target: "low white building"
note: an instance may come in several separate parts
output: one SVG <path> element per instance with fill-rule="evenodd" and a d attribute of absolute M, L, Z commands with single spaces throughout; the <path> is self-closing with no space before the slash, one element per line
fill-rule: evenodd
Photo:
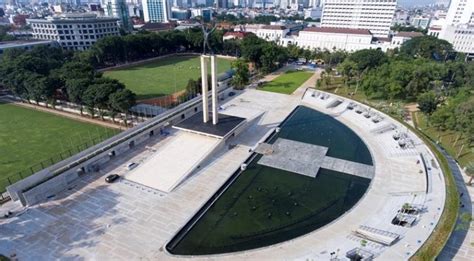
<path fill-rule="evenodd" d="M 256 34 L 258 37 L 266 40 L 278 42 L 288 34 L 289 30 L 289 29 L 284 26 L 276 25 L 266 25 L 258 29 Z"/>
<path fill-rule="evenodd" d="M 423 34 L 419 32 L 398 32 L 397 34 L 393 36 L 391 40 L 391 44 L 393 48 L 397 47 L 401 47 L 402 44 L 413 38 L 423 36 Z"/>
<path fill-rule="evenodd" d="M 373 48 L 372 41 L 373 43 L 373 37 L 369 30 L 363 29 L 333 28 L 325 28 L 309 27 L 299 32 L 299 35 L 293 38 L 295 42 L 287 41 L 286 44 L 295 44 L 303 48 L 312 49 L 343 50 L 351 52 L 363 49 Z"/>
<path fill-rule="evenodd" d="M 254 34 L 260 38 L 270 41 L 274 41 L 280 43 L 281 39 L 283 38 L 289 33 L 290 29 L 289 30 L 286 26 L 280 25 L 273 25 L 253 24 L 246 24 L 244 25 L 236 26 L 233 31 L 240 32 L 252 33 Z"/>

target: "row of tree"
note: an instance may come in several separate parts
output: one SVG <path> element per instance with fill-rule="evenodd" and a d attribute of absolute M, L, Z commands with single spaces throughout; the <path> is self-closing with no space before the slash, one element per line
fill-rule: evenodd
<path fill-rule="evenodd" d="M 17 39 L 13 36 L 8 34 L 9 31 L 11 31 L 11 27 L 9 26 L 0 25 L 0 41 L 11 41 Z"/>
<path fill-rule="evenodd" d="M 103 38 L 97 41 L 91 49 L 77 54 L 78 58 L 83 61 L 91 64 L 96 68 L 113 66 L 118 64 L 122 64 L 179 52 L 187 51 L 201 53 L 203 50 L 203 34 L 200 28 L 195 28 L 182 31 L 177 30 L 157 33 L 143 32 L 122 36 L 111 36 Z M 223 37 L 224 31 L 217 30 L 210 35 L 209 39 L 210 51 L 214 53 L 236 56 L 240 56 L 240 46 L 238 42 L 233 40 L 223 42 Z"/>
<path fill-rule="evenodd" d="M 88 110 L 89 114 L 93 116 L 97 113 L 103 118 L 106 114 L 114 119 L 118 112 L 127 113 L 135 103 L 135 95 L 122 84 L 115 80 L 102 77 L 91 64 L 75 59 L 72 53 L 60 49 L 43 46 L 39 46 L 28 51 L 21 49 L 10 49 L 3 54 L 0 66 L 0 84 L 7 88 L 17 96 L 29 101 L 33 100 L 38 103 L 45 102 L 51 104 L 54 108 L 56 100 L 67 100 L 80 105 L 81 115 L 83 106 Z"/>

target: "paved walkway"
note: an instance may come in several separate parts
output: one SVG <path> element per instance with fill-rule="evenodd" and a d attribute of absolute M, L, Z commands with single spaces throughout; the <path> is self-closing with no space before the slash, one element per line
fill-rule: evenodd
<path fill-rule="evenodd" d="M 126 181 L 110 184 L 104 182 L 103 177 L 111 173 L 126 174 L 126 162 L 144 162 L 163 144 L 159 142 L 140 145 L 131 153 L 121 156 L 100 173 L 86 175 L 77 182 L 75 187 L 58 195 L 50 201 L 33 207 L 15 217 L 0 220 L 0 253 L 9 256 L 14 253 L 22 260 L 81 259 L 108 260 L 183 260 L 187 258 L 167 254 L 163 247 L 173 236 L 196 212 L 232 174 L 249 155 L 249 150 L 284 119 L 301 102 L 301 97 L 253 90 L 246 90 L 237 94 L 223 105 L 225 114 L 238 116 L 252 115 L 247 129 L 229 142 L 237 145 L 234 149 L 222 148 L 201 170 L 171 193 L 167 194 Z M 382 260 L 403 260 L 409 258 L 421 245 L 431 232 L 440 217 L 444 202 L 444 188 L 443 177 L 431 154 L 422 143 L 418 143 L 410 150 L 402 150 L 391 137 L 391 133 L 375 135 L 369 131 L 377 125 L 354 111 L 345 111 L 336 118 L 359 134 L 361 138 L 368 146 L 374 158 L 375 176 L 365 196 L 349 211 L 326 226 L 300 237 L 278 244 L 254 250 L 216 256 L 202 256 L 195 259 L 204 260 L 220 259 L 225 260 L 328 260 L 335 251 L 341 259 L 348 250 L 361 246 L 361 239 L 351 233 L 362 224 L 402 235 L 401 241 L 388 248 L 370 241 L 365 248 L 373 252 Z M 426 209 L 415 226 L 410 228 L 395 226 L 389 222 L 405 202 L 424 205 Z M 342 109 L 345 105 L 326 110 L 326 101 L 306 95 L 304 104 L 327 113 Z M 422 173 L 418 158 L 421 152 L 430 164 L 430 173 Z M 427 181 L 427 176 L 432 190 L 428 194 L 423 189 Z"/>
<path fill-rule="evenodd" d="M 456 260 L 463 261 L 474 260 L 474 227 L 471 222 L 470 228 L 466 229 L 460 229 L 459 227 L 454 231 L 440 255 L 439 260 Z M 460 170 L 459 166 L 451 156 L 444 150 L 440 149 L 444 156 L 448 159 L 448 163 L 451 170 L 452 171 L 457 185 L 458 191 L 463 196 L 460 196 L 461 206 L 459 210 L 459 217 L 464 213 L 474 214 L 472 201 L 474 193 L 474 187 L 465 185 L 469 178 Z M 458 220 L 457 227 L 462 223 Z"/>

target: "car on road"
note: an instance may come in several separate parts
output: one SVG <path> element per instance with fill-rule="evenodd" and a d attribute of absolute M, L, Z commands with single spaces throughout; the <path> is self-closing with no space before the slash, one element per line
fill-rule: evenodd
<path fill-rule="evenodd" d="M 132 162 L 128 164 L 127 165 L 127 169 L 130 170 L 131 170 L 137 167 L 139 165 L 136 163 Z"/>
<path fill-rule="evenodd" d="M 110 174 L 112 175 L 108 175 L 105 179 L 106 182 L 108 183 L 112 183 L 119 179 L 121 177 L 117 174 Z"/>

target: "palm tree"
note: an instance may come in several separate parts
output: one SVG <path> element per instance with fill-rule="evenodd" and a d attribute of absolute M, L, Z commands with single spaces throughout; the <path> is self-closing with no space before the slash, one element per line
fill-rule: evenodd
<path fill-rule="evenodd" d="M 466 183 L 470 186 L 471 186 L 474 179 L 474 161 L 470 162 L 466 165 L 465 170 L 466 175 L 470 177 L 469 181 Z"/>

